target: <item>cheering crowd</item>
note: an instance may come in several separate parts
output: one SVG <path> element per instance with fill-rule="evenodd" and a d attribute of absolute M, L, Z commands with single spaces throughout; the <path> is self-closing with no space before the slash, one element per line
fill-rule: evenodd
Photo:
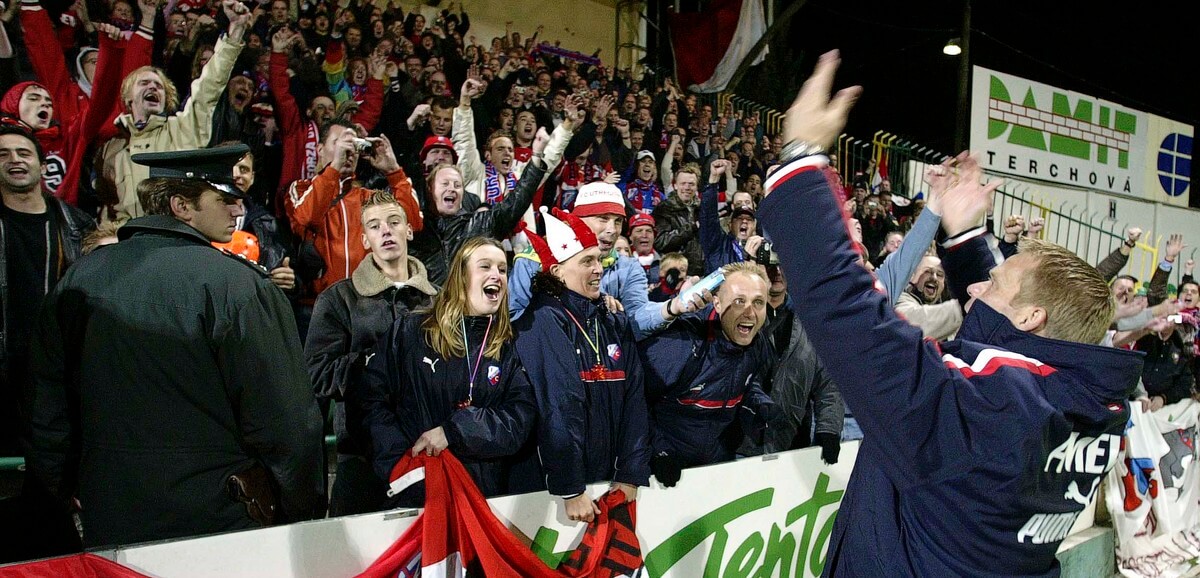
<path fill-rule="evenodd" d="M 973 282 L 1020 283 L 1009 264 L 1067 258 L 1036 240 L 1043 223 L 1007 215 L 992 223 L 979 166 L 964 153 L 926 171 L 927 192 L 913 203 L 854 178 L 847 186 L 820 138 L 766 133 L 756 115 L 714 110 L 668 80 L 603 66 L 599 59 L 514 31 L 479 45 L 468 15 L 450 3 L 432 21 L 395 3 L 206 0 L 77 2 L 55 7 L 19 0 L 4 8 L 0 52 L 29 66 L 28 79 L 8 79 L 0 107 L 0 277 L 4 451 L 28 462 L 20 496 L 5 501 L 2 524 L 33 526 L 25 538 L 5 544 L 4 561 L 146 541 L 423 504 L 421 485 L 394 492 L 394 466 L 403 454 L 454 452 L 487 496 L 549 489 L 571 520 L 591 521 L 598 510 L 584 486 L 609 480 L 631 500 L 651 476 L 670 488 L 692 467 L 816 445 L 826 463 L 837 463 L 842 440 L 872 438 L 887 416 L 856 403 L 871 375 L 846 370 L 856 362 L 830 349 L 863 310 L 843 311 L 778 244 L 803 233 L 769 228 L 766 194 L 811 168 L 844 218 L 856 271 L 869 270 L 886 307 L 932 341 L 980 331 L 969 324 Z M 1171 235 L 1149 281 L 1120 274 L 1143 232 L 1131 227 L 1123 244 L 1092 271 L 1110 288 L 1093 297 L 1098 330 L 1048 334 L 1058 339 L 1145 353 L 1136 390 L 1124 392 L 1125 374 L 1110 376 L 1118 399 L 1154 409 L 1194 396 L 1199 290 L 1182 235 Z M 322 415 L 336 438 L 336 465 L 324 464 Z M 879 460 L 887 477 L 897 457 L 864 450 L 857 461 Z M 1021 331 L 1041 331 L 1037 321 L 998 309 Z M 1186 273 L 1173 296 L 1167 286 L 1174 266 Z M 883 345 L 866 357 L 898 353 Z M 337 471 L 328 492 L 324 470 Z"/>

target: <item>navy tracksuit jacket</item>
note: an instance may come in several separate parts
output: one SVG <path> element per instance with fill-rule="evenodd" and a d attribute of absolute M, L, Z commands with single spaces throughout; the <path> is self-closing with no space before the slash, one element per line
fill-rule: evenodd
<path fill-rule="evenodd" d="M 648 486 L 649 474 L 648 428 L 642 366 L 627 316 L 607 310 L 602 299 L 592 301 L 565 288 L 558 297 L 536 289 L 526 311 L 513 325 L 517 333 L 516 348 L 533 385 L 539 412 L 536 454 L 515 468 L 510 486 L 513 492 L 547 489 L 556 496 L 573 496 L 584 491 L 586 484 L 602 481 L 622 482 L 637 486 Z M 571 316 L 588 332 L 585 338 Z M 595 371 L 597 362 L 605 368 L 602 375 Z M 532 473 L 540 465 L 542 480 Z"/>
<path fill-rule="evenodd" d="M 838 385 L 866 435 L 838 514 L 824 569 L 825 576 L 1058 576 L 1057 547 L 1118 457 L 1121 436 L 1129 417 L 1127 399 L 1141 371 L 1141 357 L 1131 352 L 1039 337 L 1018 330 L 1006 318 L 980 301 L 971 306 L 956 340 L 940 345 L 922 339 L 921 331 L 898 318 L 882 294 L 874 290 L 872 276 L 856 264 L 839 206 L 820 171 L 819 157 L 807 157 L 781 168 L 768 182 L 771 190 L 758 215 L 780 258 L 795 309 L 825 367 Z M 945 254 L 946 271 L 967 271 L 953 278 L 957 296 L 969 282 L 984 279 L 993 258 L 979 230 L 959 236 Z"/>
<path fill-rule="evenodd" d="M 757 335 L 750 345 L 744 347 L 731 342 L 722 331 L 717 313 L 711 307 L 680 317 L 666 330 L 639 343 L 642 359 L 649 360 L 645 364 L 645 388 L 651 416 L 651 441 L 654 453 L 665 452 L 681 460 L 688 468 L 733 460 L 746 430 L 737 419 L 740 412 L 751 423 L 757 415 L 765 415 L 764 406 L 773 404 L 761 388 L 762 377 L 769 372 L 772 356 L 764 335 Z"/>

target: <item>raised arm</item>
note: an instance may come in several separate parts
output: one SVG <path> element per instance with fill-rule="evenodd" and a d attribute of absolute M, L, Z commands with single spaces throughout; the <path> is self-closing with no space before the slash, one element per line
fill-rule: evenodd
<path fill-rule="evenodd" d="M 20 3 L 20 20 L 27 54 L 37 80 L 46 87 L 52 97 L 57 120 L 64 126 L 73 122 L 79 112 L 77 102 L 83 93 L 69 75 L 62 49 L 58 43 L 56 32 L 48 14 L 37 0 L 9 0 Z"/>
<path fill-rule="evenodd" d="M 497 239 L 504 239 L 511 235 L 530 206 L 534 196 L 546 173 L 546 165 L 541 157 L 549 137 L 544 128 L 539 128 L 532 147 L 534 155 L 526 166 L 515 188 L 490 210 L 476 215 L 475 218 L 481 221 L 488 220 L 487 231 L 479 232 Z"/>
<path fill-rule="evenodd" d="M 724 173 L 731 168 L 728 161 L 720 159 L 712 161 L 708 182 L 700 194 L 699 231 L 700 244 L 705 255 L 712 255 L 718 252 L 722 243 L 728 236 L 721 231 L 720 220 L 718 212 L 718 186 Z M 705 273 L 710 273 L 705 266 Z"/>
<path fill-rule="evenodd" d="M 841 208 L 821 170 L 827 161 L 820 155 L 784 160 L 784 166 L 767 181 L 767 195 L 759 212 L 765 230 L 771 235 L 789 286 L 788 290 L 793 303 L 822 305 L 795 309 L 826 371 L 837 385 L 867 435 L 881 441 L 883 451 L 878 453 L 883 471 L 902 489 L 955 472 L 982 447 L 974 435 L 974 420 L 982 395 L 961 374 L 947 369 L 936 346 L 923 341 L 920 330 L 901 320 L 887 305 L 886 297 L 874 289 L 874 279 L 858 262 L 849 240 Z M 834 142 L 860 89 L 845 89 L 830 100 L 830 89 L 838 60 L 835 52 L 823 56 L 786 116 L 785 140 L 822 147 Z M 971 202 L 988 196 L 998 184 L 979 186 L 977 179 L 981 172 L 976 165 L 964 172 L 962 186 L 973 191 Z"/>
<path fill-rule="evenodd" d="M 353 121 L 361 125 L 368 133 L 373 132 L 381 117 L 386 87 L 384 80 L 387 69 L 387 57 L 376 52 L 371 55 L 369 62 L 369 68 L 371 75 L 367 82 L 363 104 L 353 116 Z"/>
<path fill-rule="evenodd" d="M 191 95 L 180 112 L 170 119 L 177 130 L 176 136 L 187 137 L 183 141 L 194 140 L 195 146 L 204 146 L 210 138 L 214 111 L 227 83 L 234 65 L 244 45 L 242 38 L 248 28 L 252 23 L 252 12 L 239 2 L 232 0 L 224 0 L 223 8 L 230 21 L 228 33 L 217 41 L 212 57 L 202 70 L 200 77 L 194 81 L 191 87 Z M 177 145 L 184 143 L 177 141 Z"/>
<path fill-rule="evenodd" d="M 1140 228 L 1133 227 L 1126 230 L 1126 236 L 1121 245 L 1096 266 L 1097 271 L 1103 276 L 1106 281 L 1110 281 L 1117 276 L 1127 263 L 1133 248 L 1135 247 L 1143 232 Z"/>
<path fill-rule="evenodd" d="M 1183 234 L 1175 233 L 1170 235 L 1164 249 L 1164 256 L 1152 276 L 1148 290 L 1148 301 L 1151 306 L 1156 305 L 1166 300 L 1170 274 L 1179 255 L 1187 246 L 1183 241 Z"/>
<path fill-rule="evenodd" d="M 454 110 L 451 137 L 452 142 L 459 159 L 458 166 L 461 172 L 464 184 L 476 182 L 484 178 L 485 169 L 475 137 L 474 124 L 474 115 L 471 106 L 471 101 L 482 93 L 483 86 L 481 82 L 473 79 L 467 79 L 461 89 L 459 106 Z M 485 201 L 483 187 L 470 187 L 475 191 L 481 201 Z"/>

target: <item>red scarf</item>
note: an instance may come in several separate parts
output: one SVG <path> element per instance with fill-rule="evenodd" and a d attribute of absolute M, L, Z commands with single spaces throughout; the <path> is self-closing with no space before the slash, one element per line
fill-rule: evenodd
<path fill-rule="evenodd" d="M 306 180 L 310 180 L 314 178 L 316 174 L 316 167 L 318 159 L 318 151 L 320 147 L 318 126 L 316 122 L 310 120 L 305 125 L 305 134 L 304 147 L 305 155 L 304 164 L 301 172 L 300 179 Z"/>
<path fill-rule="evenodd" d="M 406 476 L 424 480 L 426 501 L 424 510 L 413 524 L 369 567 L 360 574 L 360 578 L 414 577 L 419 574 L 440 576 L 461 575 L 461 568 L 476 567 L 487 577 L 538 578 L 608 578 L 632 574 L 642 563 L 639 544 L 634 533 L 636 517 L 635 502 L 626 503 L 620 490 L 611 491 L 599 500 L 600 514 L 590 523 L 578 548 L 556 569 L 551 569 L 526 546 L 497 518 L 461 463 L 446 450 L 436 457 L 406 454 L 394 467 L 391 477 L 394 482 Z"/>

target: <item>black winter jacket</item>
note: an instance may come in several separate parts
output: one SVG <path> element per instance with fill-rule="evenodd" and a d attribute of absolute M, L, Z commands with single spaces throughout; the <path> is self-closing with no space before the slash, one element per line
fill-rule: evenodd
<path fill-rule="evenodd" d="M 81 210 L 51 195 L 44 195 L 48 211 L 55 211 L 55 221 L 58 226 L 58 239 L 62 254 L 60 276 L 69 266 L 81 257 L 82 238 L 96 228 L 94 220 Z M 4 222 L 0 218 L 0 370 L 2 370 L 9 353 L 6 340 L 8 310 L 11 306 L 8 296 L 8 273 L 5 226 Z"/>
<path fill-rule="evenodd" d="M 376 265 L 372 256 L 368 255 L 355 270 L 350 278 L 339 281 L 321 293 L 316 302 L 305 346 L 305 355 L 316 398 L 334 401 L 334 425 L 339 456 L 354 456 L 369 457 L 369 442 L 363 433 L 357 429 L 360 424 L 347 424 L 344 400 L 348 388 L 358 386 L 367 359 L 398 318 L 406 312 L 430 307 L 438 289 L 428 280 L 425 268 L 421 262 L 408 256 L 409 280 L 400 288 L 391 282 Z"/>
<path fill-rule="evenodd" d="M 825 433 L 840 436 L 844 425 L 845 405 L 839 390 L 821 364 L 810 340 L 799 319 L 790 309 L 793 305 L 789 298 L 777 318 L 777 323 L 791 324 L 786 343 L 781 342 L 775 326 L 763 327 L 775 351 L 775 364 L 764 388 L 780 409 L 781 418 L 772 424 L 765 437 L 766 452 L 776 452 L 797 449 L 793 444 L 806 413 L 812 412 L 816 433 Z M 802 432 L 801 439 L 809 439 L 809 432 Z"/>
<path fill-rule="evenodd" d="M 200 232 L 168 216 L 147 216 L 129 221 L 119 232 L 121 243 L 104 248 L 75 263 L 47 298 L 32 349 L 34 389 L 27 394 L 32 435 L 27 453 L 29 472 L 63 500 L 79 497 L 85 547 L 158 540 L 253 527 L 245 505 L 233 499 L 227 489 L 227 477 L 258 463 L 266 467 L 276 486 L 283 522 L 308 519 L 319 509 L 323 492 L 321 422 L 304 367 L 290 304 L 260 266 L 215 250 Z"/>
<path fill-rule="evenodd" d="M 705 267 L 704 254 L 701 248 L 699 236 L 697 205 L 688 206 L 680 201 L 676 192 L 672 192 L 667 198 L 654 209 L 653 216 L 657 226 L 657 230 L 654 247 L 662 255 L 672 252 L 682 252 L 688 259 L 688 275 L 702 275 Z"/>
<path fill-rule="evenodd" d="M 525 442 L 537 421 L 533 390 L 511 343 L 503 346 L 499 359 L 484 357 L 475 373 L 473 389 L 467 386 L 488 325 L 488 317 L 467 317 L 465 321 L 468 338 L 466 357 L 443 359 L 428 343 L 421 325 L 427 317 L 423 312 L 400 316 L 380 344 L 380 351 L 368 361 L 362 385 L 348 391 L 348 419 L 360 422 L 371 438 L 373 469 L 383 480 L 390 481 L 393 467 L 423 433 L 439 426 L 443 427 L 450 451 L 462 462 L 486 497 L 506 493 L 505 474 L 510 458 Z M 390 505 L 420 507 L 424 502 L 423 487 L 415 486 L 403 492 Z M 469 395 L 472 402 L 463 406 Z"/>
<path fill-rule="evenodd" d="M 448 273 L 448 263 L 465 241 L 475 236 L 484 236 L 499 240 L 507 239 L 514 231 L 525 212 L 529 207 L 546 171 L 545 165 L 539 160 L 534 159 L 526 166 L 516 188 L 499 203 L 489 210 L 470 211 L 466 202 L 458 214 L 448 217 L 439 216 L 434 208 L 435 204 L 426 199 L 425 228 L 416 235 L 409 251 L 427 267 L 430 280 L 437 285 L 443 284 Z"/>

